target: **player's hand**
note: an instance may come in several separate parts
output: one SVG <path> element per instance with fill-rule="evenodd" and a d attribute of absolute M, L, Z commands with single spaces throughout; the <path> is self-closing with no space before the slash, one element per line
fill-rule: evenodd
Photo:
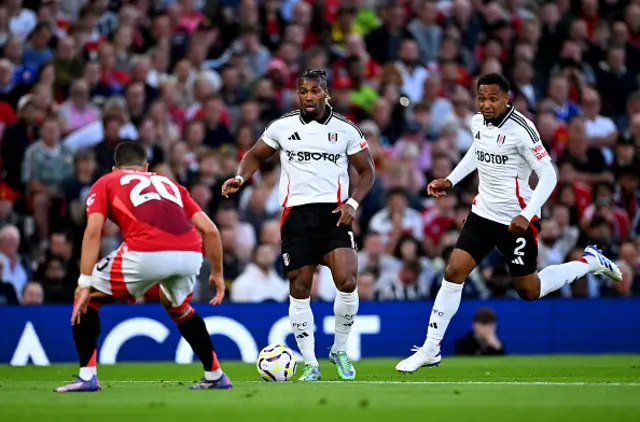
<path fill-rule="evenodd" d="M 216 291 L 215 296 L 208 303 L 215 306 L 219 304 L 223 301 L 225 293 L 225 286 L 224 279 L 222 274 L 214 274 L 212 273 L 209 278 L 209 285 L 215 287 Z"/>
<path fill-rule="evenodd" d="M 336 225 L 339 226 L 340 224 L 351 225 L 355 218 L 356 211 L 352 206 L 347 204 L 343 204 L 337 208 L 331 213 L 335 214 L 340 213 L 340 217 Z"/>
<path fill-rule="evenodd" d="M 516 215 L 518 216 L 514 217 L 509 227 L 509 231 L 513 233 L 520 234 L 524 234 L 527 230 L 529 226 L 529 222 L 525 217 L 521 215 Z"/>
<path fill-rule="evenodd" d="M 229 179 L 225 181 L 222 187 L 222 195 L 227 199 L 229 194 L 237 192 L 242 185 L 242 181 L 239 178 L 235 177 Z"/>
<path fill-rule="evenodd" d="M 80 323 L 81 315 L 82 314 L 86 313 L 88 304 L 90 300 L 90 287 L 83 287 L 78 289 L 78 294 L 75 301 L 72 313 L 71 322 L 72 326 Z"/>
<path fill-rule="evenodd" d="M 429 183 L 427 187 L 427 191 L 429 195 L 436 197 L 440 197 L 446 195 L 446 191 L 452 187 L 452 182 L 447 179 L 437 179 Z"/>

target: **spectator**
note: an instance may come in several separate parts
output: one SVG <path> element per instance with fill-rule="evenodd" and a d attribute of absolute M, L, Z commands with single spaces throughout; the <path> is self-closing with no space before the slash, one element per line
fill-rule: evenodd
<path fill-rule="evenodd" d="M 21 292 L 30 277 L 27 271 L 29 267 L 28 264 L 24 263 L 22 257 L 18 254 L 21 240 L 20 233 L 17 227 L 10 225 L 6 225 L 0 229 L 0 258 L 3 267 L 2 280 L 6 283 L 10 283 L 14 288 L 16 292 Z"/>
<path fill-rule="evenodd" d="M 618 133 L 613 120 L 600 114 L 601 108 L 600 97 L 597 91 L 588 87 L 582 94 L 582 109 L 584 110 L 586 130 L 590 148 L 602 148 L 602 152 L 608 164 L 611 164 L 613 160 L 613 153 L 611 148 L 614 146 L 618 138 Z"/>
<path fill-rule="evenodd" d="M 269 301 L 282 302 L 286 301 L 289 295 L 289 288 L 288 283 L 278 275 L 273 265 L 278 257 L 274 246 L 267 244 L 263 244 L 256 247 L 253 263 L 249 263 L 243 272 L 233 283 L 231 289 L 230 298 L 232 302 L 243 303 L 257 303 Z"/>
<path fill-rule="evenodd" d="M 0 259 L 0 306 L 5 305 L 18 305 L 19 303 L 15 288 L 10 282 L 5 282 L 2 277 L 4 276 L 4 260 Z"/>
<path fill-rule="evenodd" d="M 256 245 L 256 234 L 255 227 L 248 223 L 239 221 L 238 212 L 233 202 L 222 202 L 217 210 L 215 220 L 219 227 L 232 229 L 234 232 L 236 252 L 243 260 L 247 260 L 251 258 L 252 252 Z"/>
<path fill-rule="evenodd" d="M 4 181 L 14 190 L 18 192 L 23 192 L 25 187 L 23 180 L 22 160 L 28 147 L 38 138 L 38 130 L 36 124 L 36 120 L 40 118 L 40 114 L 35 105 L 34 98 L 30 96 L 21 101 L 17 114 L 18 118 L 16 123 L 6 128 L 3 135 L 3 142 L 0 143 L 0 159 L 2 159 L 2 171 Z M 12 159 L 7 159 L 7 157 L 12 157 Z"/>
<path fill-rule="evenodd" d="M 98 108 L 89 103 L 89 85 L 84 79 L 78 79 L 71 84 L 70 98 L 59 107 L 58 111 L 63 122 L 64 128 L 64 133 L 72 132 L 100 119 L 100 112 Z"/>
<path fill-rule="evenodd" d="M 43 305 L 45 296 L 44 294 L 44 290 L 42 286 L 39 282 L 35 281 L 29 281 L 24 287 L 21 297 L 22 301 L 22 305 L 26 306 Z"/>
<path fill-rule="evenodd" d="M 385 208 L 374 215 L 370 223 L 369 229 L 382 235 L 383 239 L 388 251 L 394 251 L 401 235 L 405 233 L 412 234 L 417 240 L 422 240 L 423 236 L 423 223 L 419 212 L 415 210 L 408 208 L 407 194 L 401 189 L 395 189 L 389 191 L 387 195 L 387 205 Z"/>
<path fill-rule="evenodd" d="M 61 126 L 59 120 L 56 116 L 47 116 L 43 122 L 41 130 L 41 139 L 33 144 L 26 150 L 22 169 L 23 173 L 22 181 L 27 187 L 27 193 L 33 204 L 34 217 L 40 241 L 45 239 L 49 236 L 50 213 L 55 202 L 59 203 L 63 196 L 63 186 L 72 176 L 73 166 L 73 156 L 71 151 L 61 144 Z"/>
<path fill-rule="evenodd" d="M 358 295 L 360 301 L 372 301 L 377 300 L 377 292 L 376 279 L 373 273 L 368 271 L 364 271 L 359 273 L 358 278 Z"/>
<path fill-rule="evenodd" d="M 53 33 L 48 23 L 39 22 L 28 37 L 24 49 L 22 60 L 25 65 L 30 66 L 39 67 L 50 61 L 54 56 L 53 51 L 49 48 L 49 44 L 53 36 Z"/>
<path fill-rule="evenodd" d="M 478 356 L 487 355 L 505 355 L 505 347 L 497 335 L 496 331 L 497 323 L 495 312 L 489 308 L 480 308 L 475 312 L 472 326 L 472 330 L 465 336 L 455 341 L 455 353 L 458 355 L 474 355 Z"/>

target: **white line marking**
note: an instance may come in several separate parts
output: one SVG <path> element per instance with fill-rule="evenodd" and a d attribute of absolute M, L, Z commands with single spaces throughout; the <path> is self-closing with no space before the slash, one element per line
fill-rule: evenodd
<path fill-rule="evenodd" d="M 524 381 L 462 381 L 458 382 L 454 381 L 342 381 L 336 380 L 334 381 L 317 381 L 314 383 L 325 384 L 352 384 L 375 385 L 418 385 L 422 386 L 429 385 L 458 386 L 471 385 L 486 386 L 573 386 L 571 387 L 584 386 L 617 387 L 640 387 L 640 382 L 613 382 L 609 383 L 603 382 L 566 382 Z M 193 382 L 194 380 L 129 380 L 120 380 L 116 381 L 102 380 L 102 384 L 144 384 L 179 383 L 188 384 Z M 35 383 L 39 384 L 46 383 L 67 383 L 71 380 L 61 381 L 35 381 L 13 380 L 2 380 L 0 383 L 20 383 L 24 384 Z M 267 384 L 266 382 L 258 380 L 254 381 L 248 380 L 231 382 L 238 385 L 247 384 Z"/>

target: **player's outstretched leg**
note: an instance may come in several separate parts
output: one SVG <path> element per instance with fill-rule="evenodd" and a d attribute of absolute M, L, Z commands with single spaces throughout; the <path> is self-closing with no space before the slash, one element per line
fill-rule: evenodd
<path fill-rule="evenodd" d="M 290 298 L 289 317 L 293 333 L 296 339 L 296 342 L 305 362 L 305 367 L 302 376 L 298 379 L 301 381 L 316 381 L 321 379 L 321 374 L 315 352 L 315 337 L 314 333 L 315 327 L 314 317 L 310 305 L 310 298 L 311 288 L 315 266 L 305 266 L 301 268 L 287 273 L 290 283 Z"/>
<path fill-rule="evenodd" d="M 80 366 L 79 374 L 74 382 L 68 384 L 57 388 L 53 391 L 60 393 L 67 392 L 96 392 L 102 390 L 97 377 L 97 370 L 96 366 L 97 356 L 97 344 L 100 333 L 100 326 L 99 309 L 102 302 L 95 300 L 91 300 L 88 305 L 87 312 L 81 315 L 80 322 L 72 326 L 74 342 L 78 354 Z"/>
<path fill-rule="evenodd" d="M 539 292 L 532 291 L 530 297 L 527 297 L 521 293 L 521 297 L 530 300 L 540 298 L 567 285 L 591 272 L 597 275 L 605 275 L 617 282 L 622 281 L 622 273 L 616 264 L 606 257 L 594 246 L 587 246 L 584 251 L 583 257 L 579 260 L 558 265 L 549 266 L 545 268 L 538 273 L 539 283 Z"/>
<path fill-rule="evenodd" d="M 413 346 L 414 354 L 400 362 L 396 366 L 396 370 L 403 373 L 412 373 L 422 367 L 429 367 L 438 366 L 441 361 L 440 345 L 450 321 L 458 310 L 461 300 L 464 281 L 477 263 L 469 253 L 460 249 L 454 249 L 445 270 L 445 276 L 434 303 L 428 326 L 427 337 L 422 347 Z"/>
<path fill-rule="evenodd" d="M 344 380 L 353 380 L 356 376 L 356 371 L 347 354 L 347 342 L 359 308 L 359 299 L 356 286 L 357 270 L 357 255 L 354 249 L 340 248 L 328 253 L 325 259 L 331 269 L 335 284 L 338 291 L 334 303 L 335 327 L 335 339 L 329 354 L 330 361 L 335 364 L 339 377 Z"/>
<path fill-rule="evenodd" d="M 226 374 L 222 371 L 215 352 L 211 338 L 206 328 L 206 325 L 203 319 L 190 305 L 189 301 L 190 297 L 185 300 L 180 306 L 173 307 L 167 298 L 165 292 L 161 289 L 160 297 L 163 304 L 170 317 L 176 323 L 183 338 L 189 343 L 195 354 L 200 360 L 204 369 L 204 377 L 198 382 L 191 387 L 191 389 L 232 389 L 232 384 Z"/>

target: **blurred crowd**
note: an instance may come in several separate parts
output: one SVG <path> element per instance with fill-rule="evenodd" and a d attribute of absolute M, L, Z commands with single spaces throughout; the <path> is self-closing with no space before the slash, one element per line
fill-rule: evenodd
<path fill-rule="evenodd" d="M 446 177 L 473 141 L 468 124 L 476 111 L 475 82 L 481 73 L 502 72 L 511 80 L 513 105 L 536 123 L 543 141 L 558 167 L 558 189 L 545 207 L 539 242 L 539 268 L 578 258 L 584 245 L 595 242 L 623 269 L 624 281 L 616 285 L 590 274 L 557 293 L 564 298 L 640 296 L 640 61 L 640 0 L 206 0 L 4 0 L 0 6 L 0 135 L 1 169 L 0 200 L 0 304 L 70 303 L 77 281 L 86 197 L 92 182 L 111 169 L 113 148 L 120 141 L 138 140 L 148 148 L 150 168 L 187 186 L 196 202 L 215 220 L 221 231 L 229 302 L 286 301 L 289 292 L 280 258 L 280 206 L 276 192 L 280 169 L 277 157 L 268 162 L 238 194 L 227 200 L 220 195 L 221 182 L 234 175 L 240 159 L 258 138 L 268 122 L 297 107 L 296 73 L 305 68 L 329 69 L 332 107 L 359 125 L 371 148 L 377 171 L 376 184 L 360 207 L 354 228 L 359 246 L 359 293 L 362 300 L 421 300 L 433 297 L 477 189 L 477 176 L 470 176 L 449 195 L 435 200 L 426 196 L 425 187 L 430 180 Z M 477 298 L 516 297 L 504 262 L 497 252 L 487 257 L 465 282 L 464 296 Z M 314 282 L 314 300 L 333 300 L 335 292 L 329 270 L 320 266 Z M 108 223 L 104 233 L 102 254 L 113 250 L 120 242 L 118 227 Z M 196 295 L 199 301 L 210 297 L 205 264 Z M 142 301 L 157 301 L 158 292 L 152 289 Z"/>

